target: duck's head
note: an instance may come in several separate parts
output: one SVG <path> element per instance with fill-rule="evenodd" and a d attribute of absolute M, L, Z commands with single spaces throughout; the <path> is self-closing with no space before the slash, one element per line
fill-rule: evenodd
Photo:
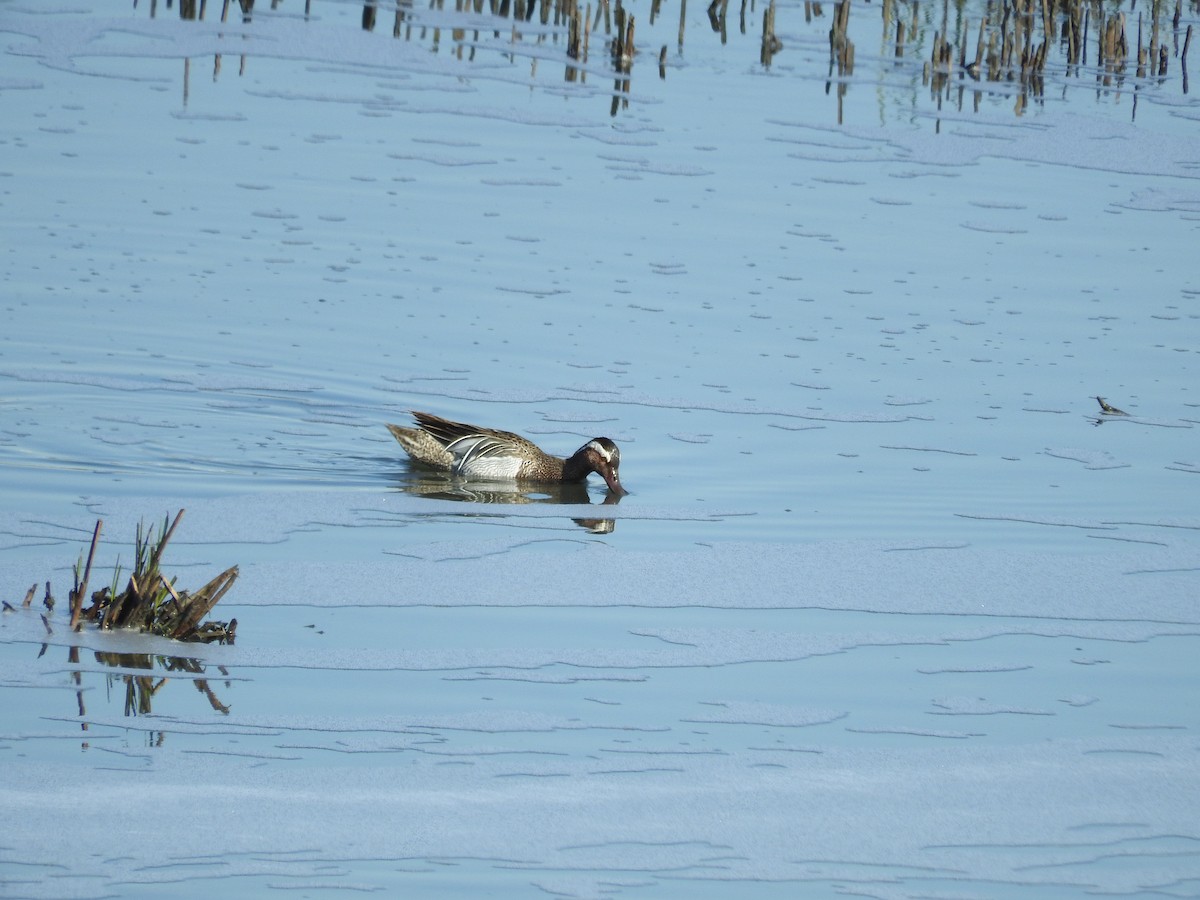
<path fill-rule="evenodd" d="M 576 457 L 583 456 L 587 462 L 588 470 L 596 472 L 604 478 L 609 489 L 618 496 L 628 493 L 623 487 L 619 479 L 620 452 L 615 443 L 607 437 L 598 437 L 591 440 L 576 453 Z"/>

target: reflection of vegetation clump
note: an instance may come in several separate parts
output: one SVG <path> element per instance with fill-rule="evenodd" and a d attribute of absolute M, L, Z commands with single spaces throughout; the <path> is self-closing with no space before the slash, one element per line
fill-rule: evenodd
<path fill-rule="evenodd" d="M 158 668 L 170 673 L 181 672 L 199 675 L 205 674 L 205 667 L 199 660 L 183 657 L 103 651 L 95 651 L 95 657 L 98 662 L 114 668 L 147 670 L 150 674 L 142 675 L 126 674 L 109 676 L 110 686 L 115 679 L 123 679 L 125 687 L 125 703 L 124 712 L 126 716 L 148 715 L 153 713 L 152 705 L 156 694 L 168 683 L 169 677 L 157 677 L 152 673 Z M 230 707 L 221 702 L 205 678 L 196 678 L 193 682 L 196 688 L 206 696 L 215 711 L 227 714 Z M 217 667 L 222 674 L 228 674 L 224 667 Z M 158 738 L 161 744 L 162 736 L 161 731 Z"/>
<path fill-rule="evenodd" d="M 81 618 L 94 622 L 102 629 L 131 628 L 183 641 L 232 642 L 236 631 L 236 618 L 228 622 L 200 622 L 232 586 L 238 575 L 237 566 L 229 568 L 195 592 L 176 591 L 174 579 L 169 580 L 158 570 L 161 557 L 183 514 L 181 509 L 173 521 L 165 518 L 161 530 L 145 529 L 139 524 L 135 547 L 135 563 L 125 588 L 118 593 L 121 577 L 119 560 L 115 568 L 111 584 L 91 594 L 91 606 L 83 608 L 94 555 L 102 526 L 102 520 L 97 523 L 85 565 L 82 555 L 75 567 L 74 587 L 71 593 L 71 626 L 78 629 Z"/>

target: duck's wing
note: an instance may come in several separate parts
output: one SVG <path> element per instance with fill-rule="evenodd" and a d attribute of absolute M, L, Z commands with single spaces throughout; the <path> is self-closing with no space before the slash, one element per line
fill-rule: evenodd
<path fill-rule="evenodd" d="M 460 441 L 471 442 L 475 439 L 486 439 L 487 453 L 503 455 L 509 452 L 530 456 L 538 456 L 543 452 L 531 441 L 515 433 L 452 421 L 436 415 L 413 410 L 412 415 L 422 430 L 430 434 L 447 447 Z M 473 446 L 472 442 L 464 446 Z"/>
<path fill-rule="evenodd" d="M 413 411 L 412 414 L 420 429 L 432 435 L 445 446 L 464 438 L 490 436 L 511 441 L 515 444 L 528 443 L 525 439 L 515 434 L 454 421 L 429 413 Z"/>
<path fill-rule="evenodd" d="M 427 413 L 413 411 L 413 415 L 421 430 L 443 445 L 445 449 L 453 458 L 451 468 L 454 474 L 464 477 L 503 480 L 529 477 L 529 468 L 561 466 L 561 460 L 547 455 L 531 441 L 514 433 L 457 422 Z M 558 473 L 550 473 L 546 478 L 553 481 Z"/>
<path fill-rule="evenodd" d="M 509 480 L 518 478 L 528 458 L 520 444 L 501 434 L 475 434 L 462 437 L 446 445 L 446 450 L 454 457 L 453 472 L 460 476 L 476 478 Z"/>

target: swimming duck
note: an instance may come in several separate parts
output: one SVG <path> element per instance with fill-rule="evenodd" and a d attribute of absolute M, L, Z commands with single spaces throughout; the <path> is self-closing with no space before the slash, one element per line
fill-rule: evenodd
<path fill-rule="evenodd" d="M 592 438 L 567 459 L 548 454 L 527 439 L 516 434 L 452 421 L 429 413 L 412 411 L 417 428 L 387 424 L 388 429 L 413 460 L 460 477 L 484 480 L 510 480 L 532 482 L 568 483 L 583 482 L 593 471 L 603 477 L 611 491 L 618 495 L 627 493 L 619 479 L 620 452 L 614 442 L 606 437 Z"/>
<path fill-rule="evenodd" d="M 1095 398 L 1098 402 L 1101 408 L 1102 414 L 1120 416 L 1127 416 L 1128 414 L 1122 410 L 1119 409 L 1108 404 L 1104 398 L 1097 396 Z"/>

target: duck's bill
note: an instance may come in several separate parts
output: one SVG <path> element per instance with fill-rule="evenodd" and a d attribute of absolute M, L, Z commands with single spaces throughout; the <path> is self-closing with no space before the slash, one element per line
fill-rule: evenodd
<path fill-rule="evenodd" d="M 610 491 L 619 496 L 625 496 L 628 492 L 622 485 L 616 473 L 611 471 L 606 471 L 601 473 L 605 480 Z"/>

